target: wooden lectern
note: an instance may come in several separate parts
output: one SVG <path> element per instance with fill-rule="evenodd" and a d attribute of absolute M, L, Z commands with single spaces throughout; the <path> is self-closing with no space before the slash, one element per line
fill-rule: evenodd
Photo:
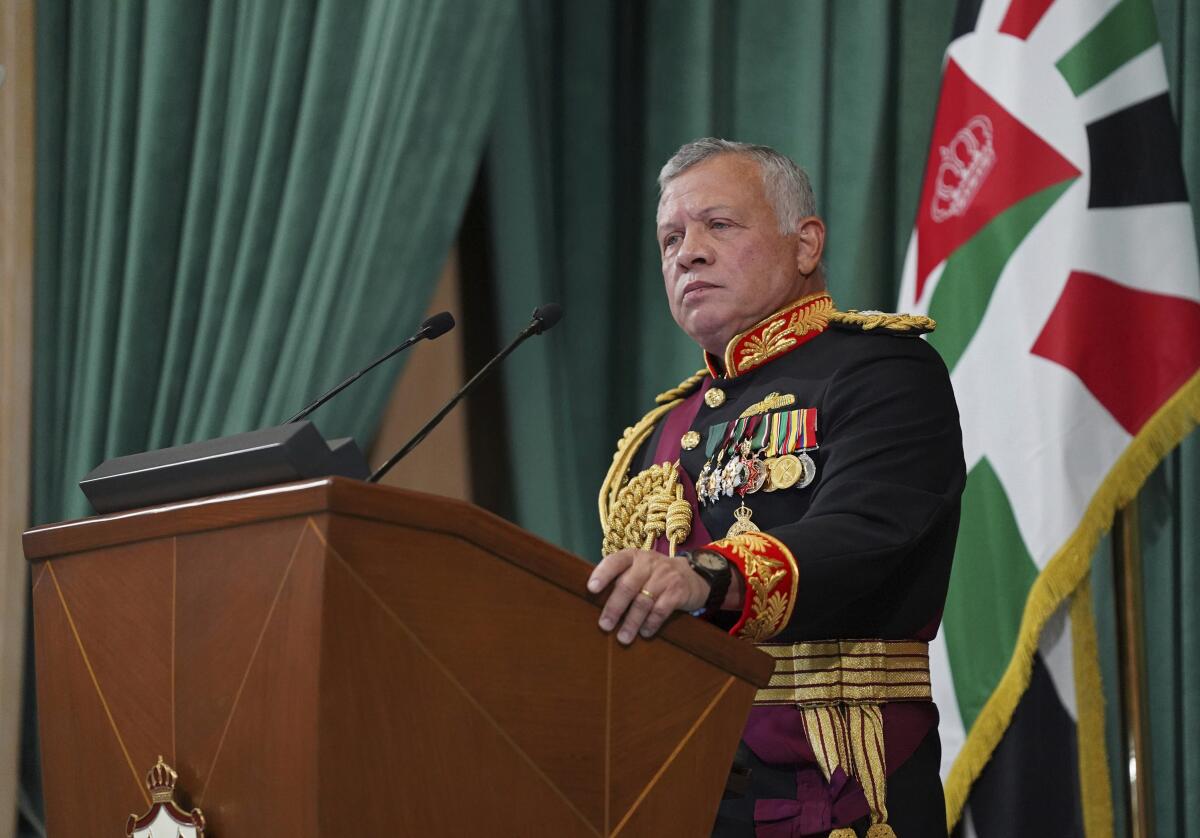
<path fill-rule="evenodd" d="M 145 812 L 151 801 L 142 778 L 160 755 L 178 771 L 181 803 L 202 808 L 212 838 L 336 836 L 707 836 L 753 695 L 771 677 L 772 659 L 697 619 L 676 616 L 655 639 L 625 648 L 597 628 L 599 598 L 586 593 L 589 564 L 468 503 L 337 478 L 324 478 L 41 527 L 25 533 L 25 552 L 32 565 L 38 700 L 49 835 L 122 835 L 128 814 Z"/>

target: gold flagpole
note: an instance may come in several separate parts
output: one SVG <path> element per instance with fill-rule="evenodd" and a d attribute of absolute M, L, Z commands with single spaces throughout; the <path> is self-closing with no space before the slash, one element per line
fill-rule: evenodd
<path fill-rule="evenodd" d="M 1149 716 L 1144 635 L 1144 615 L 1138 506 L 1136 497 L 1129 505 L 1118 511 L 1113 528 L 1113 563 L 1121 719 L 1121 737 L 1127 782 L 1124 786 L 1128 831 L 1131 838 L 1151 838 L 1155 836 L 1150 751 Z"/>

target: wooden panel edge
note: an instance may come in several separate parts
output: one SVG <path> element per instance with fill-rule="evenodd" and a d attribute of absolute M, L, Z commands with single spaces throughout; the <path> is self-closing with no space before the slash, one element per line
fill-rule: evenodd
<path fill-rule="evenodd" d="M 260 521 L 330 513 L 330 533 L 337 518 L 360 518 L 442 535 L 473 545 L 560 588 L 599 609 L 604 597 L 587 592 L 586 583 L 592 564 L 473 504 L 443 497 L 337 477 L 326 477 L 37 527 L 24 533 L 25 555 L 31 561 L 118 544 L 238 526 Z M 658 637 L 758 687 L 766 686 L 773 671 L 773 661 L 766 655 L 699 620 L 680 614 L 669 620 Z"/>

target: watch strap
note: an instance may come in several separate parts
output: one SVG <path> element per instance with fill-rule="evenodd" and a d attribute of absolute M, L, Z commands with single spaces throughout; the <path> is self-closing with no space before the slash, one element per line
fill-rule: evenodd
<path fill-rule="evenodd" d="M 708 555 L 717 557 L 721 560 L 723 567 L 717 571 L 702 565 L 692 553 L 687 553 L 686 558 L 690 567 L 710 584 L 710 592 L 703 609 L 705 613 L 711 614 L 719 610 L 728 592 L 732 580 L 733 566 L 723 555 L 714 551 L 706 551 Z"/>

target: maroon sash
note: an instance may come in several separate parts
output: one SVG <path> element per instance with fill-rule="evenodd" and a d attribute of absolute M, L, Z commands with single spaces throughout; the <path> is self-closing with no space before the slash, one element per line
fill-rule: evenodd
<path fill-rule="evenodd" d="M 697 415 L 705 393 L 712 385 L 713 379 L 707 376 L 699 389 L 667 415 L 652 463 L 674 462 L 679 459 L 681 451 L 681 437 L 691 426 Z M 684 498 L 691 506 L 693 511 L 691 532 L 685 541 L 676 547 L 677 551 L 689 551 L 709 543 L 713 540 L 704 525 L 700 516 L 694 481 L 682 467 L 677 467 L 678 480 L 684 491 Z M 656 540 L 654 547 L 656 551 L 665 555 L 669 553 L 669 544 L 665 534 Z"/>

